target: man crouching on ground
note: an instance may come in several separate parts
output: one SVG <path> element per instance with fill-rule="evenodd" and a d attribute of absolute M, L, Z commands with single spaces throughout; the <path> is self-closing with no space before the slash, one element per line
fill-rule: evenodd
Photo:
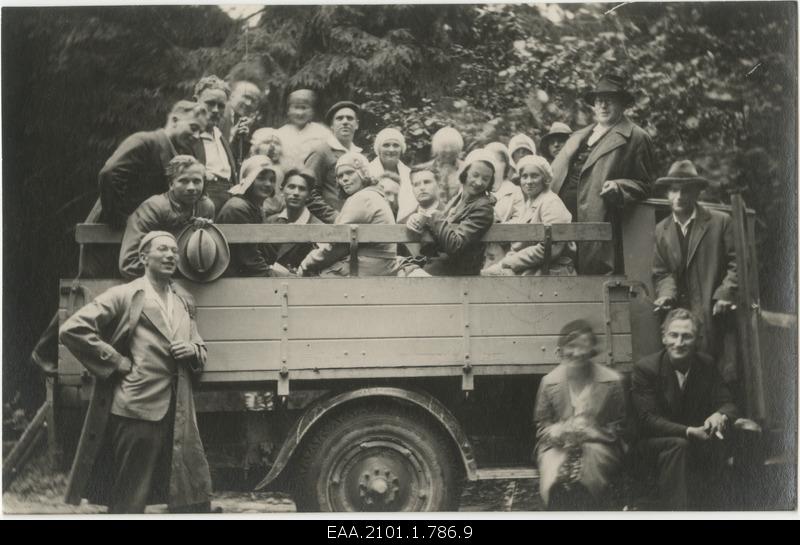
<path fill-rule="evenodd" d="M 109 513 L 143 513 L 147 504 L 167 502 L 170 512 L 209 512 L 212 480 L 197 426 L 192 391 L 192 379 L 202 373 L 206 359 L 206 348 L 197 331 L 193 301 L 188 294 L 178 292 L 170 279 L 177 266 L 178 250 L 175 236 L 163 231 L 152 231 L 139 244 L 139 254 L 145 268 L 144 276 L 129 283 L 111 288 L 71 316 L 60 328 L 60 340 L 69 350 L 97 379 L 67 488 L 66 502 L 77 503 L 86 495 L 91 502 L 109 505 Z"/>

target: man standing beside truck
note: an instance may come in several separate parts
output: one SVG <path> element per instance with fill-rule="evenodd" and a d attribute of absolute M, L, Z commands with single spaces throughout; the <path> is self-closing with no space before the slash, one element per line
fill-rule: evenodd
<path fill-rule="evenodd" d="M 145 268 L 144 276 L 125 284 L 113 287 L 76 312 L 61 326 L 59 339 L 69 350 L 97 379 L 67 488 L 66 502 L 78 504 L 85 492 L 93 502 L 108 505 L 110 513 L 143 513 L 147 504 L 166 501 L 171 512 L 209 512 L 212 480 L 197 425 L 192 392 L 192 379 L 203 372 L 206 359 L 206 347 L 197 330 L 194 304 L 190 295 L 179 291 L 170 281 L 178 263 L 178 246 L 174 235 L 164 231 L 153 231 L 144 236 L 139 245 L 139 254 Z"/>

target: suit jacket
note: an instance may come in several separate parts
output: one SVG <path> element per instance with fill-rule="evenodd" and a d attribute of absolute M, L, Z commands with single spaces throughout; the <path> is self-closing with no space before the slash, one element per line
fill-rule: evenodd
<path fill-rule="evenodd" d="M 647 198 L 653 178 L 653 154 L 650 136 L 624 116 L 619 123 L 610 129 L 597 143 L 585 162 L 581 171 L 578 192 L 578 217 L 572 220 L 580 222 L 596 222 L 617 221 L 620 210 L 626 205 Z M 591 125 L 572 133 L 552 163 L 553 177 L 550 189 L 558 195 L 569 171 L 570 165 L 582 141 L 588 137 L 595 125 Z M 594 272 L 597 268 L 596 263 L 605 264 L 601 270 L 613 270 L 614 255 L 612 246 L 604 243 L 580 243 L 578 271 Z M 600 196 L 602 185 L 609 180 L 617 181 L 622 193 L 618 199 L 612 200 Z"/>
<path fill-rule="evenodd" d="M 101 209 L 99 219 L 118 228 L 124 226 L 128 216 L 143 202 L 150 196 L 159 194 L 168 190 L 168 182 L 165 170 L 170 160 L 177 154 L 177 150 L 162 128 L 154 131 L 138 132 L 126 138 L 105 163 L 98 175 Z"/>
<path fill-rule="evenodd" d="M 270 276 L 270 267 L 275 261 L 275 252 L 271 245 L 264 243 L 252 243 L 248 244 L 231 244 L 231 260 L 227 272 L 230 276 L 253 277 L 263 277 Z M 217 222 L 223 224 L 259 224 L 264 223 L 262 209 L 251 202 L 244 195 L 234 195 L 224 204 L 217 217 Z"/>
<path fill-rule="evenodd" d="M 298 267 L 309 252 L 315 247 L 314 243 L 286 243 L 278 245 L 276 252 L 276 261 L 282 265 L 289 268 L 294 269 Z M 278 213 L 270 216 L 266 219 L 266 223 L 279 224 L 289 224 L 287 218 Z M 319 219 L 309 213 L 309 218 L 306 224 L 323 224 Z"/>
<path fill-rule="evenodd" d="M 307 205 L 308 210 L 323 222 L 329 224 L 334 223 L 339 211 L 343 208 L 347 195 L 343 195 L 336 180 L 335 166 L 337 161 L 347 151 L 332 135 L 326 142 L 318 146 L 305 159 L 304 164 L 314 175 L 316 182 L 312 189 Z M 361 148 L 351 144 L 351 151 L 361 152 Z"/>
<path fill-rule="evenodd" d="M 236 162 L 228 139 L 222 134 L 221 141 L 224 149 L 231 169 L 231 175 L 229 181 L 233 186 L 238 182 L 238 171 Z M 204 166 L 206 163 L 206 159 L 205 148 L 202 139 L 197 139 L 194 143 L 192 149 L 192 153 Z"/>
<path fill-rule="evenodd" d="M 726 415 L 733 421 L 736 417 L 737 412 L 730 393 L 717 372 L 712 357 L 698 352 L 691 367 L 682 393 L 666 350 L 661 350 L 642 359 L 635 364 L 632 379 L 632 399 L 637 418 L 639 433 L 644 437 L 685 437 L 687 426 L 702 426 L 706 418 L 716 411 Z"/>
<path fill-rule="evenodd" d="M 678 278 L 681 268 L 681 248 L 672 214 L 657 224 L 655 235 L 656 242 L 652 267 L 656 297 L 670 296 L 690 310 L 703 321 L 703 336 L 701 348 L 717 357 L 721 356 L 721 328 L 717 318 L 712 315 L 714 300 L 735 301 L 738 285 L 737 271 L 731 219 L 727 214 L 697 205 L 696 218 L 693 222 L 688 242 L 687 270 L 685 275 L 687 293 L 678 293 Z M 731 380 L 735 375 L 735 366 L 727 362 L 724 366 L 726 379 Z"/>
<path fill-rule="evenodd" d="M 143 277 L 129 283 L 112 287 L 67 319 L 61 327 L 59 340 L 95 377 L 95 385 L 70 475 L 66 493 L 66 503 L 78 504 L 86 492 L 94 503 L 107 503 L 111 481 L 110 458 L 104 437 L 110 411 L 131 417 L 150 420 L 163 416 L 169 408 L 172 381 L 176 380 L 175 395 L 175 418 L 173 426 L 173 445 L 168 502 L 170 506 L 190 505 L 209 501 L 211 489 L 210 473 L 197 426 L 192 391 L 192 379 L 203 371 L 206 360 L 206 348 L 196 328 L 194 303 L 190 295 L 172 287 L 175 300 L 172 331 L 167 327 L 158 310 L 146 302 L 144 282 L 149 281 Z M 168 348 L 173 340 L 189 341 L 195 348 L 195 357 L 186 361 L 174 361 Z M 132 362 L 132 372 L 122 378 L 117 373 L 126 357 Z"/>

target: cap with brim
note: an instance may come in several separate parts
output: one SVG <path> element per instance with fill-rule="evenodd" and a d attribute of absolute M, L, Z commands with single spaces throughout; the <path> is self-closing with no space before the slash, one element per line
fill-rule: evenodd
<path fill-rule="evenodd" d="M 336 112 L 344 108 L 351 108 L 355 113 L 357 117 L 360 116 L 361 111 L 359 106 L 353 102 L 349 101 L 341 101 L 336 103 L 328 109 L 325 115 L 325 120 L 328 125 L 332 124 L 332 119 Z"/>
<path fill-rule="evenodd" d="M 593 105 L 597 96 L 601 94 L 611 94 L 620 97 L 625 107 L 631 106 L 635 101 L 635 96 L 625 88 L 625 82 L 623 78 L 615 75 L 608 74 L 601 77 L 595 88 L 585 93 L 583 97 L 586 102 Z"/>
<path fill-rule="evenodd" d="M 166 231 L 151 231 L 146 233 L 140 241 L 138 248 L 138 253 L 140 254 L 145 246 L 154 239 L 159 237 L 164 236 L 171 238 L 177 242 L 174 235 Z"/>
<path fill-rule="evenodd" d="M 673 163 L 668 172 L 667 176 L 658 178 L 655 183 L 655 187 L 665 187 L 675 185 L 696 185 L 702 188 L 708 187 L 710 183 L 707 179 L 699 175 L 693 163 L 689 160 L 681 160 Z"/>
<path fill-rule="evenodd" d="M 196 282 L 210 282 L 220 277 L 226 270 L 230 263 L 230 249 L 224 236 L 217 226 L 210 224 L 197 229 L 192 225 L 187 227 L 177 236 L 178 250 L 178 270 L 187 278 Z"/>
<path fill-rule="evenodd" d="M 565 139 L 571 135 L 572 131 L 570 127 L 564 123 L 558 122 L 554 122 L 551 126 L 548 133 L 544 136 L 542 138 L 540 142 L 540 147 L 544 153 L 547 153 L 548 147 L 552 141 L 558 138 Z"/>
<path fill-rule="evenodd" d="M 240 174 L 239 183 L 230 188 L 228 191 L 231 195 L 244 195 L 261 172 L 268 170 L 273 172 L 275 176 L 275 185 L 280 188 L 283 178 L 283 171 L 279 166 L 274 164 L 267 156 L 261 155 L 258 155 L 247 158 L 242 164 Z"/>

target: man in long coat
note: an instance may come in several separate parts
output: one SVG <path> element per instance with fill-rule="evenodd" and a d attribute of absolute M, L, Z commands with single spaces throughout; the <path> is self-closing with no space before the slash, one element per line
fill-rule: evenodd
<path fill-rule="evenodd" d="M 734 243 L 730 217 L 723 212 L 706 209 L 697 203 L 700 191 L 710 183 L 699 175 L 691 161 L 685 160 L 673 164 L 667 176 L 656 180 L 656 187 L 666 187 L 672 213 L 656 226 L 656 244 L 653 261 L 653 276 L 656 294 L 655 306 L 675 306 L 690 309 L 701 321 L 700 349 L 718 360 L 719 370 L 727 383 L 737 379 L 734 350 L 725 350 L 723 340 L 725 325 L 724 316 L 732 307 L 738 287 L 738 282 Z"/>
<path fill-rule="evenodd" d="M 177 242 L 171 233 L 156 231 L 145 236 L 140 243 L 140 256 L 145 265 L 145 275 L 127 284 L 112 287 L 75 313 L 61 326 L 59 339 L 95 377 L 94 391 L 71 472 L 65 500 L 76 505 L 85 496 L 95 503 L 108 505 L 110 513 L 142 513 L 148 503 L 166 502 L 172 512 L 205 512 L 209 511 L 211 487 L 210 473 L 197 425 L 192 393 L 192 380 L 202 372 L 206 361 L 206 348 L 197 331 L 194 304 L 190 296 L 177 290 L 170 280 L 177 263 Z"/>
<path fill-rule="evenodd" d="M 624 110 L 634 104 L 634 97 L 626 88 L 623 78 L 612 75 L 604 75 L 593 90 L 585 94 L 584 98 L 594 109 L 596 122 L 573 133 L 553 161 L 552 168 L 554 175 L 550 190 L 559 195 L 576 222 L 611 222 L 614 227 L 615 244 L 607 243 L 585 242 L 578 245 L 578 273 L 583 274 L 607 274 L 621 269 L 621 255 L 620 224 L 622 210 L 626 205 L 647 198 L 653 175 L 653 156 L 651 139 L 648 134 L 624 115 Z"/>

